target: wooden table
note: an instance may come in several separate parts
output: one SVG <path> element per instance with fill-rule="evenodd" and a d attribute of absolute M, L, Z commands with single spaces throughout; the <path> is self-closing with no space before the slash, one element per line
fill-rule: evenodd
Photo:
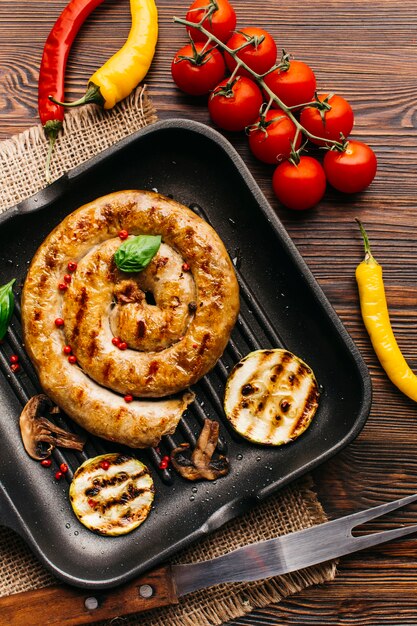
<path fill-rule="evenodd" d="M 318 208 L 304 214 L 294 214 L 281 208 L 271 192 L 271 169 L 250 156 L 243 134 L 231 138 L 358 346 L 370 370 L 374 391 L 373 407 L 368 422 L 357 440 L 314 473 L 320 500 L 332 518 L 416 491 L 417 406 L 395 389 L 379 366 L 360 318 L 354 271 L 363 254 L 355 217 L 360 217 L 369 231 L 374 253 L 383 267 L 392 321 L 399 343 L 411 366 L 417 371 L 417 249 L 417 131 L 416 79 L 417 73 L 417 6 L 415 0 L 376 0 L 370 4 L 359 0 L 302 0 L 284 5 L 276 0 L 234 0 L 239 25 L 257 25 L 267 28 L 280 46 L 311 65 L 316 72 L 320 91 L 340 93 L 352 103 L 356 116 L 354 136 L 369 143 L 378 154 L 379 168 L 376 180 L 367 192 L 350 198 L 329 190 Z M 306 590 L 277 605 L 232 622 L 234 626 L 366 624 L 417 624 L 417 542 L 411 538 L 341 559 L 336 581 Z M 37 75 L 43 45 L 50 28 L 67 0 L 0 0 L 0 140 L 33 125 L 37 120 Z M 87 78 L 124 41 L 129 27 L 128 0 L 107 0 L 86 23 L 74 47 L 68 65 L 68 97 L 73 99 L 83 93 Z M 178 93 L 169 73 L 173 54 L 185 41 L 184 31 L 171 23 L 172 15 L 185 15 L 185 4 L 177 0 L 157 1 L 160 13 L 160 36 L 156 58 L 146 80 L 161 119 L 178 116 L 210 123 L 204 102 Z M 394 520 L 409 522 L 411 515 L 401 511 Z"/>

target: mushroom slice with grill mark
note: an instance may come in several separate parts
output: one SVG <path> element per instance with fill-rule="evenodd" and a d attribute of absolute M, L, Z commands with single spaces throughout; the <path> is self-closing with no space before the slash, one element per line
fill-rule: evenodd
<path fill-rule="evenodd" d="M 177 472 L 185 479 L 193 481 L 201 479 L 214 480 L 229 473 L 229 464 L 228 460 L 225 456 L 221 455 L 214 459 L 212 458 L 218 441 L 219 431 L 219 426 L 218 422 L 206 419 L 195 448 L 193 452 L 191 453 L 189 444 L 183 444 L 179 447 L 175 448 L 171 453 L 171 458 L 172 464 Z"/>
<path fill-rule="evenodd" d="M 43 394 L 38 394 L 30 399 L 24 408 L 20 416 L 20 429 L 23 442 L 26 451 L 34 460 L 41 460 L 49 457 L 54 448 L 58 446 L 60 447 L 69 448 L 81 451 L 85 443 L 85 439 L 75 434 L 68 432 L 49 421 L 44 415 L 49 414 L 56 413 L 56 408 L 48 397 Z"/>

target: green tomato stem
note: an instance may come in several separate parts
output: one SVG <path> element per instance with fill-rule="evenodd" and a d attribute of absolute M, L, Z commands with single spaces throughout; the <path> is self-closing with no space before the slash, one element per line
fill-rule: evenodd
<path fill-rule="evenodd" d="M 362 223 L 359 219 L 355 218 L 355 222 L 356 221 L 358 225 L 363 239 L 365 254 L 365 259 L 364 259 L 366 263 L 370 261 L 371 260 L 376 262 L 372 254 L 369 239 L 365 229 Z"/>
<path fill-rule="evenodd" d="M 292 108 L 299 108 L 305 105 L 299 105 L 296 107 L 288 107 L 282 101 L 268 86 L 264 81 L 264 77 L 281 65 L 274 66 L 264 74 L 258 74 L 253 70 L 241 59 L 237 57 L 236 50 L 230 48 L 213 34 L 208 31 L 201 23 L 209 16 L 211 7 L 205 17 L 197 24 L 186 19 L 174 17 L 173 22 L 194 28 L 198 30 L 208 37 L 209 41 L 213 41 L 224 51 L 228 52 L 234 59 L 239 67 L 244 67 L 257 82 L 260 87 L 268 94 L 271 104 L 268 104 L 268 109 L 274 101 L 282 111 L 287 114 L 298 130 L 307 136 L 310 140 L 324 141 L 328 144 L 339 149 L 342 145 L 338 140 L 332 140 L 317 136 L 307 130 L 297 119 L 292 112 Z M 231 75 L 234 76 L 235 72 Z"/>

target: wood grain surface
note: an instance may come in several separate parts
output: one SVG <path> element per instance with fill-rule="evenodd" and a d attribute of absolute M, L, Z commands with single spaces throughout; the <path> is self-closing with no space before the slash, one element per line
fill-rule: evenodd
<path fill-rule="evenodd" d="M 267 28 L 279 44 L 296 58 L 306 61 L 315 69 L 320 90 L 340 93 L 351 102 L 356 118 L 354 136 L 371 144 L 377 154 L 379 166 L 375 181 L 367 192 L 349 198 L 329 189 L 319 207 L 307 213 L 295 214 L 284 210 L 273 197 L 270 180 L 273 168 L 257 162 L 248 152 L 245 135 L 227 135 L 240 152 L 326 294 L 358 346 L 370 370 L 374 391 L 372 411 L 366 426 L 355 442 L 314 473 L 319 497 L 330 517 L 335 517 L 414 492 L 417 487 L 417 406 L 393 387 L 378 364 L 360 318 L 354 271 L 363 254 L 355 217 L 359 217 L 367 227 L 375 255 L 383 267 L 391 316 L 397 339 L 411 366 L 417 371 L 417 78 L 417 0 L 375 0 L 366 4 L 363 0 L 301 0 L 283 5 L 279 0 L 234 0 L 239 26 L 255 25 Z M 233 626 L 310 625 L 417 625 L 417 541 L 410 538 L 341 559 L 336 581 L 307 590 L 281 603 L 232 622 Z M 52 25 L 67 0 L 0 0 L 0 140 L 29 127 L 37 121 L 37 77 L 43 44 Z M 87 21 L 78 38 L 68 61 L 68 99 L 83 94 L 89 75 L 122 44 L 129 29 L 129 0 L 106 0 Z M 184 16 L 186 5 L 178 0 L 159 0 L 160 35 L 156 57 L 146 80 L 160 118 L 185 117 L 210 123 L 203 97 L 195 100 L 178 92 L 170 77 L 170 62 L 175 51 L 187 40 L 182 28 L 172 23 L 172 15 Z M 398 512 L 393 520 L 406 523 L 416 517 L 414 512 Z"/>

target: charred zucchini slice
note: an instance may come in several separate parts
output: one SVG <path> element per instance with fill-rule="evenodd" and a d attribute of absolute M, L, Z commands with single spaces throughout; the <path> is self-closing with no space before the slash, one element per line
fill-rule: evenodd
<path fill-rule="evenodd" d="M 128 533 L 141 524 L 147 517 L 150 511 L 154 496 L 154 487 L 152 478 L 146 466 L 138 460 L 132 457 L 116 453 L 111 453 L 88 459 L 76 471 L 70 486 L 69 495 L 70 501 L 75 514 L 81 523 L 94 532 L 104 535 L 116 536 Z"/>
<path fill-rule="evenodd" d="M 292 441 L 304 432 L 309 425 L 318 407 L 319 392 L 317 382 L 311 368 L 297 356 L 284 349 L 275 349 L 271 350 L 260 350 L 250 353 L 235 366 L 227 381 L 225 395 L 225 414 L 236 431 L 245 438 L 256 443 L 278 446 Z"/>

